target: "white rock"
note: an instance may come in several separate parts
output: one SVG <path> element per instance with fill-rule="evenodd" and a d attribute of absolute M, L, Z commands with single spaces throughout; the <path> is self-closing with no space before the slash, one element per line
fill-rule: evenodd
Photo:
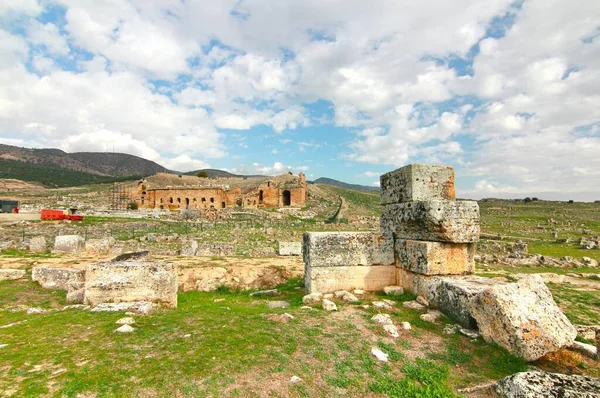
<path fill-rule="evenodd" d="M 410 309 L 421 311 L 425 311 L 427 308 L 421 304 L 416 301 L 405 301 L 407 302 L 403 302 L 403 307 Z"/>
<path fill-rule="evenodd" d="M 130 333 L 134 331 L 135 329 L 129 325 L 125 324 L 126 325 L 123 325 L 114 331 L 114 332 L 123 333 Z"/>
<path fill-rule="evenodd" d="M 138 314 L 142 314 L 147 315 L 157 307 L 153 303 L 147 302 L 123 302 L 121 303 L 103 303 L 99 304 L 91 309 L 91 312 L 122 312 L 127 311 L 126 314 L 127 316 L 127 312 L 133 311 Z"/>
<path fill-rule="evenodd" d="M 586 376 L 557 374 L 536 371 L 518 373 L 507 377 L 499 381 L 496 386 L 496 391 L 501 398 L 551 398 L 562 397 L 595 398 L 600 396 L 600 379 Z"/>
<path fill-rule="evenodd" d="M 411 326 L 410 323 L 405 321 L 401 323 L 401 328 L 404 330 L 411 330 Z"/>
<path fill-rule="evenodd" d="M 303 381 L 302 380 L 300 377 L 294 375 L 294 376 L 291 377 L 289 382 L 293 384 Z"/>
<path fill-rule="evenodd" d="M 446 325 L 444 328 L 443 333 L 449 335 L 456 334 L 461 328 L 461 326 L 457 324 L 453 324 L 455 325 Z"/>
<path fill-rule="evenodd" d="M 335 298 L 339 299 L 343 298 L 346 294 L 349 294 L 349 292 L 344 290 L 340 290 L 335 292 L 334 293 Z"/>
<path fill-rule="evenodd" d="M 467 337 L 472 339 L 476 339 L 480 337 L 480 333 L 476 330 L 471 329 L 467 329 L 461 328 L 459 331 L 461 334 Z"/>
<path fill-rule="evenodd" d="M 359 301 L 359 300 L 357 297 L 350 293 L 347 293 L 342 297 L 343 301 L 351 303 L 355 303 Z"/>
<path fill-rule="evenodd" d="M 286 301 L 267 301 L 266 303 L 268 308 L 273 309 L 284 308 L 288 308 L 290 305 L 290 303 Z"/>
<path fill-rule="evenodd" d="M 218 299 L 214 299 L 213 302 L 215 303 L 224 302 L 225 300 L 224 298 L 220 298 Z"/>
<path fill-rule="evenodd" d="M 361 289 L 356 289 L 352 292 L 356 295 L 364 295 L 365 293 L 365 291 Z"/>
<path fill-rule="evenodd" d="M 384 331 L 390 335 L 394 338 L 398 338 L 399 336 L 398 330 L 395 325 L 391 324 L 384 324 L 383 327 Z"/>
<path fill-rule="evenodd" d="M 13 269 L 0 269 L 0 281 L 3 280 L 15 280 L 23 278 L 25 276 L 26 272 L 25 270 Z"/>
<path fill-rule="evenodd" d="M 419 295 L 416 299 L 417 303 L 418 303 L 426 307 L 429 307 L 429 302 L 424 297 Z"/>
<path fill-rule="evenodd" d="M 596 358 L 598 353 L 597 351 L 597 347 L 593 345 L 584 343 L 578 341 L 574 341 L 572 345 L 569 348 L 573 350 L 577 351 L 586 356 L 594 359 Z"/>
<path fill-rule="evenodd" d="M 397 296 L 401 295 L 404 293 L 404 289 L 402 287 L 396 286 L 386 286 L 388 287 L 384 287 L 384 292 L 386 295 Z"/>
<path fill-rule="evenodd" d="M 8 344 L 0 344 L 0 349 L 4 348 L 8 346 Z"/>
<path fill-rule="evenodd" d="M 337 311 L 337 307 L 335 303 L 329 300 L 325 299 L 323 299 L 322 304 L 322 308 L 327 311 Z"/>
<path fill-rule="evenodd" d="M 380 350 L 379 348 L 374 347 L 371 349 L 371 353 L 379 360 L 384 362 L 388 362 L 389 358 L 389 355 Z"/>
<path fill-rule="evenodd" d="M 372 304 L 374 307 L 384 309 L 391 309 L 392 307 L 387 303 L 383 301 L 373 301 Z"/>
<path fill-rule="evenodd" d="M 36 314 L 41 314 L 47 312 L 47 310 L 41 308 L 33 307 L 32 308 L 28 308 L 27 312 L 26 310 L 27 315 Z"/>
<path fill-rule="evenodd" d="M 320 293 L 310 293 L 312 294 L 305 295 L 302 300 L 304 304 L 315 304 L 321 302 L 323 295 Z"/>
<path fill-rule="evenodd" d="M 136 323 L 134 319 L 130 317 L 125 317 L 116 321 L 115 323 L 119 325 L 131 325 Z"/>
<path fill-rule="evenodd" d="M 389 314 L 377 314 L 371 318 L 371 320 L 379 324 L 385 325 L 386 324 L 393 324 L 393 322 Z"/>
<path fill-rule="evenodd" d="M 288 313 L 284 313 L 283 315 L 282 313 L 282 317 L 289 318 L 291 320 L 295 319 L 294 318 L 294 316 L 292 316 L 292 315 Z"/>
<path fill-rule="evenodd" d="M 387 304 L 391 307 L 395 307 L 397 303 L 395 301 L 391 300 L 383 299 L 382 301 Z"/>
<path fill-rule="evenodd" d="M 333 299 L 334 297 L 335 296 L 331 293 L 330 293 L 323 295 L 323 298 L 329 300 Z"/>

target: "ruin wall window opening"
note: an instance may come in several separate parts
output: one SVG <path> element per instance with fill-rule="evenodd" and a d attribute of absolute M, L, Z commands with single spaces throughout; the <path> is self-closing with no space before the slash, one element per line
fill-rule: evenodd
<path fill-rule="evenodd" d="M 185 198 L 185 202 L 186 208 L 188 208 L 190 203 L 190 199 L 189 198 Z"/>
<path fill-rule="evenodd" d="M 170 197 L 170 203 L 174 203 L 173 197 Z"/>
<path fill-rule="evenodd" d="M 260 190 L 259 193 L 259 203 L 262 202 L 263 202 L 264 198 L 264 194 L 263 190 Z"/>
<path fill-rule="evenodd" d="M 211 203 L 214 203 L 215 199 L 214 201 L 214 197 L 211 197 L 210 200 Z"/>
<path fill-rule="evenodd" d="M 226 207 L 226 203 L 225 202 L 221 202 L 221 208 L 225 209 Z"/>

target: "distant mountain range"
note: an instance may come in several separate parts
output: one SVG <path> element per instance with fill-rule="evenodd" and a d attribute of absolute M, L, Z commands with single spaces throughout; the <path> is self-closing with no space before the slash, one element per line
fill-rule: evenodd
<path fill-rule="evenodd" d="M 318 184 L 323 184 L 330 185 L 346 189 L 365 191 L 380 191 L 379 187 L 359 185 L 357 184 L 351 184 L 339 181 L 331 178 L 322 177 L 314 181 L 311 183 Z"/>
<path fill-rule="evenodd" d="M 0 179 L 15 179 L 33 182 L 39 182 L 49 187 L 61 187 L 82 185 L 120 180 L 139 178 L 163 172 L 167 173 L 180 174 L 176 171 L 172 171 L 152 161 L 132 155 L 121 153 L 93 152 L 82 152 L 68 153 L 58 149 L 32 149 L 0 144 Z M 366 186 L 346 183 L 332 179 L 323 177 L 311 182 L 317 184 L 325 184 L 348 189 L 367 191 L 379 191 L 378 187 Z M 244 177 L 267 177 L 260 175 L 240 175 L 217 169 L 202 169 L 183 173 L 187 175 L 196 175 L 200 172 L 205 172 L 209 178 Z"/>

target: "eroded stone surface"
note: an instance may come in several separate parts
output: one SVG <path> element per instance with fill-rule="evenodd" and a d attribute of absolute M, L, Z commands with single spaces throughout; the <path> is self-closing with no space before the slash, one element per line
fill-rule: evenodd
<path fill-rule="evenodd" d="M 381 188 L 381 204 L 389 204 L 413 201 L 434 200 L 455 200 L 455 194 L 454 181 L 455 177 L 453 168 L 449 166 L 438 166 L 422 164 L 411 164 L 406 166 L 382 175 L 380 178 Z"/>
<path fill-rule="evenodd" d="M 395 283 L 396 275 L 396 267 L 392 265 L 384 266 L 347 266 L 325 267 L 305 267 L 305 285 L 308 293 L 321 292 L 321 293 L 332 292 L 340 290 L 350 290 L 357 289 L 371 291 L 381 291 L 385 287 Z"/>
<path fill-rule="evenodd" d="M 86 268 L 85 275 L 86 284 L 85 289 L 85 303 L 92 305 L 103 303 L 136 302 L 141 301 L 156 303 L 174 309 L 177 305 L 177 292 L 178 288 L 177 273 L 177 266 L 166 262 L 134 261 L 121 261 L 119 262 L 104 262 L 90 265 Z"/>
<path fill-rule="evenodd" d="M 54 247 L 54 251 L 66 253 L 77 254 L 81 253 L 85 248 L 85 241 L 83 237 L 76 235 L 60 235 L 55 237 Z"/>
<path fill-rule="evenodd" d="M 3 280 L 14 280 L 23 278 L 25 276 L 26 272 L 25 270 L 15 269 L 0 269 L 0 281 Z"/>
<path fill-rule="evenodd" d="M 555 303 L 550 292 L 540 277 L 534 276 L 515 283 L 497 284 L 476 295 L 467 303 L 471 316 L 477 321 L 477 325 L 482 336 L 487 342 L 494 342 L 515 354 L 521 356 L 528 361 L 534 361 L 548 353 L 556 351 L 566 346 L 570 346 L 577 335 L 577 331 Z"/>
<path fill-rule="evenodd" d="M 44 288 L 62 290 L 68 291 L 70 282 L 84 282 L 85 278 L 85 271 L 83 270 L 71 268 L 49 267 L 41 267 L 32 267 L 32 280 L 37 282 Z"/>
<path fill-rule="evenodd" d="M 36 236 L 38 237 L 33 237 L 29 239 L 28 248 L 30 252 L 35 253 L 45 253 L 47 250 L 47 243 L 45 237 L 41 236 Z"/>
<path fill-rule="evenodd" d="M 385 205 L 381 219 L 381 233 L 385 236 L 395 236 L 403 239 L 460 243 L 472 243 L 478 241 L 480 232 L 480 224 L 479 207 L 476 201 L 452 201 L 434 200 L 430 201 L 411 202 Z"/>
<path fill-rule="evenodd" d="M 279 250 L 278 252 L 280 256 L 301 256 L 302 254 L 302 242 L 284 242 L 280 241 L 279 244 Z"/>
<path fill-rule="evenodd" d="M 392 250 L 384 250 L 381 246 L 385 244 L 383 237 L 379 234 L 368 232 L 310 232 L 304 234 L 304 260 L 306 265 L 310 267 L 330 267 L 353 266 L 390 265 L 394 260 Z"/>
<path fill-rule="evenodd" d="M 111 253 L 112 249 L 116 242 L 113 237 L 106 237 L 108 238 L 94 239 L 90 239 L 85 242 L 85 249 L 86 253 L 100 255 L 107 255 Z"/>
<path fill-rule="evenodd" d="M 449 243 L 398 239 L 395 243 L 396 264 L 402 268 L 417 273 L 427 275 L 457 275 L 474 273 L 475 265 L 474 259 L 475 249 L 475 244 L 459 243 Z"/>
<path fill-rule="evenodd" d="M 600 379 L 579 375 L 570 375 L 558 374 L 535 371 L 518 373 L 507 377 L 499 381 L 496 386 L 496 392 L 503 398 L 554 398 L 559 397 L 596 398 L 600 397 Z"/>

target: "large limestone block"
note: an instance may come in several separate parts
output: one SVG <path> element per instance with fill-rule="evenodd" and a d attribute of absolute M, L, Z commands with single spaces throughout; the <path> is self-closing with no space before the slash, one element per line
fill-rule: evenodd
<path fill-rule="evenodd" d="M 45 253 L 47 250 L 45 237 L 41 236 L 36 236 L 38 237 L 34 237 L 30 238 L 28 246 L 30 252 L 35 253 Z"/>
<path fill-rule="evenodd" d="M 74 282 L 83 282 L 85 279 L 85 271 L 81 269 L 53 267 L 32 267 L 32 280 L 37 282 L 44 288 L 69 291 L 69 285 Z"/>
<path fill-rule="evenodd" d="M 480 225 L 479 207 L 476 201 L 456 201 L 435 200 L 424 202 L 411 202 L 385 205 L 381 219 L 381 232 L 385 235 L 392 235 L 398 238 L 403 239 L 460 243 L 473 243 L 479 239 Z"/>
<path fill-rule="evenodd" d="M 25 270 L 17 269 L 0 269 L 0 281 L 7 280 L 15 280 L 23 278 L 25 276 L 26 272 Z"/>
<path fill-rule="evenodd" d="M 172 308 L 177 307 L 177 291 L 178 287 L 177 272 L 177 266 L 164 262 L 138 261 L 132 260 L 130 261 L 105 262 L 89 265 L 85 272 L 85 303 L 91 305 L 103 303 L 136 302 L 142 301 L 156 303 Z"/>
<path fill-rule="evenodd" d="M 393 265 L 379 265 L 375 266 L 347 266 L 325 267 L 314 267 L 305 269 L 305 286 L 309 294 L 314 293 L 328 293 L 342 290 L 351 291 L 355 289 L 359 289 L 367 291 L 381 291 L 385 287 L 395 284 L 396 274 L 396 267 Z"/>
<path fill-rule="evenodd" d="M 516 283 L 498 284 L 486 289 L 472 298 L 469 302 L 469 312 L 476 321 L 482 337 L 488 342 L 494 342 L 528 361 L 534 361 L 548 353 L 556 351 L 572 344 L 577 335 L 577 331 L 553 300 L 554 299 L 540 276 L 532 276 Z"/>
<path fill-rule="evenodd" d="M 501 398 L 554 398 L 559 397 L 596 398 L 600 398 L 600 379 L 581 375 L 570 375 L 549 373 L 536 371 L 516 373 L 499 381 L 496 386 L 496 391 Z"/>
<path fill-rule="evenodd" d="M 81 253 L 85 248 L 85 241 L 83 237 L 76 235 L 63 235 L 55 237 L 54 250 L 58 252 L 70 253 L 75 254 Z"/>
<path fill-rule="evenodd" d="M 302 242 L 284 242 L 280 241 L 279 244 L 279 255 L 282 256 L 298 256 L 302 255 Z"/>
<path fill-rule="evenodd" d="M 382 205 L 397 203 L 416 201 L 441 200 L 455 200 L 455 193 L 454 180 L 455 176 L 453 168 L 449 166 L 439 166 L 420 164 L 412 164 L 384 174 L 380 177 L 381 189 L 381 201 Z"/>
<path fill-rule="evenodd" d="M 309 232 L 304 234 L 304 258 L 305 268 L 316 267 L 370 266 L 371 265 L 388 265 L 393 264 L 394 258 L 393 249 L 383 237 L 382 235 L 369 232 Z"/>
<path fill-rule="evenodd" d="M 475 269 L 474 257 L 475 251 L 475 245 L 464 243 L 448 243 L 410 240 L 405 240 L 399 239 L 395 243 L 396 264 L 400 267 L 409 271 L 426 275 L 456 275 L 473 273 Z"/>
<path fill-rule="evenodd" d="M 197 256 L 212 257 L 226 257 L 235 255 L 235 246 L 231 244 L 223 243 L 206 243 L 202 244 L 199 244 L 196 253 Z"/>
<path fill-rule="evenodd" d="M 106 237 L 108 238 L 94 239 L 90 239 L 85 242 L 85 249 L 86 253 L 98 255 L 107 255 L 111 253 L 112 249 L 116 242 L 116 240 L 112 237 Z"/>

